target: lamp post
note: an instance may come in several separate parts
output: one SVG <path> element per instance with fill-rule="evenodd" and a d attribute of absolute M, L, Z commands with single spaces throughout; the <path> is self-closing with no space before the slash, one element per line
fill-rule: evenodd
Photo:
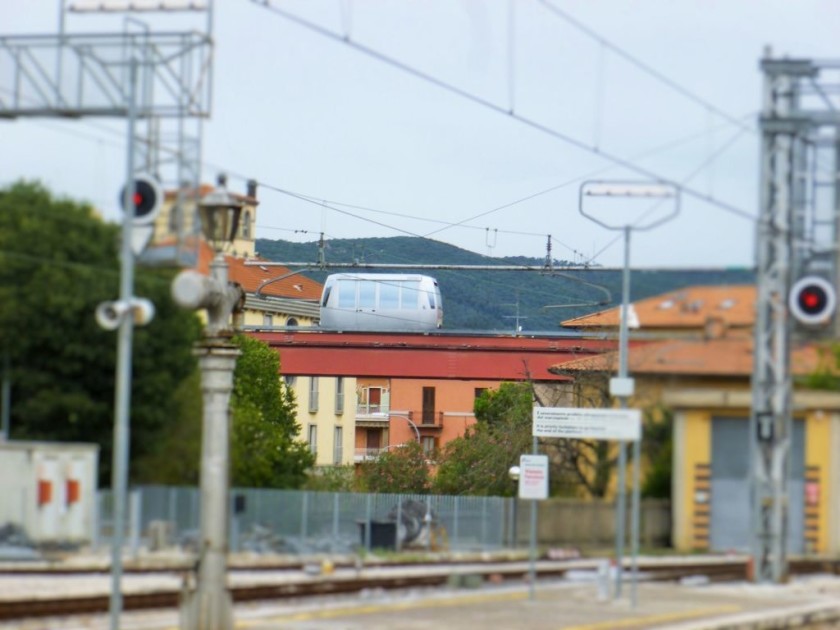
<path fill-rule="evenodd" d="M 228 280 L 228 267 L 221 250 L 236 236 L 242 204 L 227 192 L 224 177 L 219 175 L 217 188 L 201 200 L 198 207 L 203 235 L 216 251 L 208 277 L 191 270 L 181 272 L 172 284 L 172 296 L 181 307 L 193 309 L 207 309 L 207 321 L 203 339 L 195 345 L 202 377 L 203 415 L 200 484 L 201 500 L 199 561 L 195 587 L 186 591 L 181 606 L 182 629 L 190 630 L 233 630 L 232 598 L 226 583 L 226 574 L 229 474 L 229 402 L 233 387 L 233 374 L 239 349 L 229 341 L 233 333 L 230 323 L 231 315 L 242 308 L 244 294 L 240 286 Z"/>
<path fill-rule="evenodd" d="M 521 471 L 519 466 L 514 465 L 509 468 L 508 473 L 509 478 L 516 484 L 516 491 L 513 497 L 512 522 L 512 546 L 515 550 L 518 542 L 517 529 L 518 521 L 517 523 L 518 495 L 518 483 Z"/>
<path fill-rule="evenodd" d="M 610 394 L 619 399 L 621 408 L 627 408 L 628 398 L 634 394 L 634 380 L 628 377 L 628 329 L 630 274 L 630 235 L 632 230 L 644 231 L 658 226 L 674 218 L 679 213 L 679 199 L 678 188 L 672 184 L 661 182 L 614 182 L 588 181 L 581 184 L 579 195 L 579 213 L 609 230 L 622 230 L 624 238 L 624 261 L 622 279 L 622 300 L 619 336 L 619 366 L 618 377 L 610 380 Z M 646 223 L 625 223 L 618 226 L 605 222 L 593 215 L 585 213 L 583 201 L 585 197 L 601 197 L 647 199 L 675 199 L 674 207 L 662 217 Z M 618 484 L 618 501 L 616 520 L 616 597 L 621 596 L 624 529 L 626 510 L 626 450 L 623 440 L 619 445 Z M 636 605 L 636 582 L 639 524 L 639 491 L 640 439 L 633 442 L 633 486 L 631 527 L 632 551 L 632 604 Z M 642 215 L 642 219 L 658 206 L 654 206 Z"/>

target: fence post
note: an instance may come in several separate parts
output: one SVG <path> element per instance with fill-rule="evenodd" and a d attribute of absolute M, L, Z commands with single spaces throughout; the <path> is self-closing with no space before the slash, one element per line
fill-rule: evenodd
<path fill-rule="evenodd" d="M 366 514 L 364 527 L 365 537 L 365 549 L 370 553 L 371 547 L 371 508 L 372 496 L 368 493 L 366 496 Z"/>
<path fill-rule="evenodd" d="M 481 523 L 480 544 L 483 550 L 485 548 L 486 542 L 486 500 L 482 500 L 481 505 Z"/>
<path fill-rule="evenodd" d="M 129 537 L 132 557 L 136 558 L 139 552 L 139 544 L 141 521 L 141 490 L 135 489 L 130 491 L 129 498 L 130 526 Z"/>
<path fill-rule="evenodd" d="M 401 517 L 401 506 L 402 502 L 401 495 L 397 495 L 397 513 L 395 531 L 395 546 L 397 551 L 401 551 L 402 548 L 399 533 L 400 529 Z"/>
<path fill-rule="evenodd" d="M 454 499 L 453 514 L 453 533 L 452 538 L 450 542 L 450 549 L 455 549 L 457 540 L 459 535 L 459 497 L 455 495 Z"/>
<path fill-rule="evenodd" d="M 176 496 L 177 488 L 173 487 L 168 487 L 168 499 L 167 520 L 173 524 L 173 531 L 177 526 L 176 503 Z"/>
<path fill-rule="evenodd" d="M 339 508 L 340 496 L 338 492 L 335 491 L 333 501 L 333 541 L 337 548 L 333 551 L 337 551 L 338 546 L 339 528 Z"/>
<path fill-rule="evenodd" d="M 307 520 L 309 516 L 308 512 L 309 510 L 309 492 L 304 492 L 302 503 L 300 507 L 300 534 L 301 542 L 306 541 L 307 529 Z"/>
<path fill-rule="evenodd" d="M 426 519 L 428 530 L 427 551 L 431 551 L 432 529 L 431 504 L 431 496 L 426 494 Z"/>

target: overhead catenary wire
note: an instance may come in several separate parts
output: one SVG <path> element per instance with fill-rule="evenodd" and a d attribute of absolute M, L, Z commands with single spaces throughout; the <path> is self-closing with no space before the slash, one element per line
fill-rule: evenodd
<path fill-rule="evenodd" d="M 602 46 L 683 96 L 745 131 L 754 131 L 753 129 L 737 118 L 681 85 L 677 82 L 608 40 L 569 14 L 547 0 L 538 0 L 547 10 L 568 23 L 597 42 Z"/>
<path fill-rule="evenodd" d="M 537 121 L 508 110 L 495 103 L 440 79 L 381 52 L 335 33 L 325 28 L 277 7 L 269 0 L 250 0 L 285 19 L 364 54 L 379 61 L 454 94 L 464 99 L 511 118 L 522 124 L 579 149 L 599 156 L 606 160 L 644 177 L 679 188 L 683 194 L 704 202 L 730 213 L 754 221 L 756 217 L 743 209 L 695 189 L 679 184 L 647 168 L 642 167 L 625 158 L 605 151 Z"/>

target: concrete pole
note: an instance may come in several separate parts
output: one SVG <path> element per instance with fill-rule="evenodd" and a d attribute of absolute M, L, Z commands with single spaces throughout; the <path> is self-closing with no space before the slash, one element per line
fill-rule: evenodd
<path fill-rule="evenodd" d="M 233 387 L 233 375 L 237 357 L 240 353 L 237 347 L 222 339 L 208 339 L 196 345 L 202 377 L 202 392 L 204 405 L 200 488 L 201 498 L 201 545 L 196 589 L 186 595 L 182 609 L 182 627 L 186 630 L 233 630 L 232 598 L 226 582 L 229 469 L 229 403 Z"/>

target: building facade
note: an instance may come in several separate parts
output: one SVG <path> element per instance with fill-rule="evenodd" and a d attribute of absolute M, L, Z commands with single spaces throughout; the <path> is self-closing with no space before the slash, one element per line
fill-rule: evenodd
<path fill-rule="evenodd" d="M 754 287 L 733 287 L 729 296 L 725 287 L 693 287 L 680 292 L 689 298 L 684 309 L 672 294 L 646 300 L 635 308 L 637 330 L 656 334 L 631 343 L 628 354 L 629 373 L 636 381 L 636 392 L 630 407 L 666 410 L 673 423 L 672 486 L 672 541 L 675 548 L 685 551 L 748 552 L 750 544 L 750 447 L 749 423 L 752 401 L 751 385 L 753 353 L 751 310 L 755 299 Z M 832 456 L 840 445 L 840 393 L 807 388 L 803 378 L 816 373 L 835 371 L 834 355 L 826 348 L 814 343 L 799 343 L 792 348 L 791 371 L 794 378 L 794 411 L 788 482 L 788 547 L 790 554 L 840 552 L 840 508 L 836 499 L 840 484 L 840 466 Z M 553 370 L 580 380 L 600 376 L 604 381 L 617 372 L 618 356 L 613 352 L 556 366 Z M 578 328 L 617 326 L 619 309 L 565 322 Z"/>

